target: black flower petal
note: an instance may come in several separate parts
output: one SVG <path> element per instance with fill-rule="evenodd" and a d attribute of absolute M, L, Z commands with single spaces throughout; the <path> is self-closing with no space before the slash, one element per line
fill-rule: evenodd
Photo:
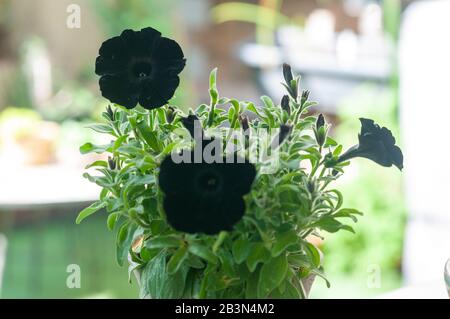
<path fill-rule="evenodd" d="M 360 120 L 361 124 L 361 131 L 358 137 L 360 143 L 351 148 L 345 153 L 339 157 L 338 162 L 342 162 L 355 157 L 361 157 L 369 159 L 377 163 L 382 166 L 389 167 L 394 165 L 402 171 L 403 165 L 403 155 L 401 149 L 395 145 L 396 141 L 390 130 L 375 124 L 373 120 L 361 118 Z"/>
<path fill-rule="evenodd" d="M 241 158 L 235 158 L 231 164 L 230 159 L 223 158 L 221 163 L 203 163 L 186 162 L 176 163 L 170 155 L 161 163 L 159 178 L 159 185 L 165 196 L 163 205 L 168 221 L 172 227 L 179 231 L 190 233 L 196 233 L 215 234 L 223 230 L 229 231 L 241 219 L 245 212 L 245 204 L 242 197 L 249 192 L 256 174 L 255 166 Z M 194 159 L 193 153 L 188 151 L 185 158 Z"/>
<path fill-rule="evenodd" d="M 100 78 L 99 82 L 101 90 L 102 95 L 107 98 L 112 102 L 119 104 L 128 108 L 132 108 L 136 106 L 140 95 L 136 87 L 128 83 L 124 83 L 122 78 L 120 76 L 110 75 L 105 75 Z"/>
<path fill-rule="evenodd" d="M 178 74 L 184 69 L 185 59 L 181 47 L 173 40 L 161 36 L 160 32 L 152 28 L 146 28 L 139 31 L 126 30 L 120 35 L 107 40 L 102 44 L 96 62 L 95 71 L 97 75 L 101 76 L 99 82 L 102 95 L 111 101 L 129 108 L 135 107 L 138 103 L 147 109 L 153 109 L 166 104 L 172 98 L 179 83 Z"/>
<path fill-rule="evenodd" d="M 167 196 L 164 201 L 163 207 L 166 214 L 168 223 L 176 230 L 188 233 L 204 233 L 210 235 L 216 234 L 222 231 L 231 231 L 233 227 L 242 217 L 245 211 L 245 204 L 242 197 L 223 198 L 204 198 L 200 200 L 195 200 L 184 194 L 176 196 Z"/>

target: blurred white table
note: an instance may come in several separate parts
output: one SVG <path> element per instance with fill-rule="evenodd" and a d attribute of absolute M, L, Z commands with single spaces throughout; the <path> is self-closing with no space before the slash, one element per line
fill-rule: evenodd
<path fill-rule="evenodd" d="M 49 165 L 45 166 L 26 166 L 7 169 L 5 165 L 0 172 L 0 211 L 5 211 L 15 209 L 23 209 L 73 205 L 92 202 L 98 199 L 100 188 L 96 185 L 89 182 L 82 177 L 83 171 L 81 168 L 77 168 L 59 165 Z"/>

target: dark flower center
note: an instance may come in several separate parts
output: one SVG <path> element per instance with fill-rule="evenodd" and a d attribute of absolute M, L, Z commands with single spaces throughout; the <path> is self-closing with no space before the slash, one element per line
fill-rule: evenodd
<path fill-rule="evenodd" d="M 222 183 L 221 178 L 216 172 L 209 170 L 207 170 L 200 173 L 197 180 L 197 184 L 200 190 L 205 192 L 212 193 L 218 191 L 221 186 Z"/>
<path fill-rule="evenodd" d="M 132 66 L 131 71 L 134 77 L 138 79 L 144 79 L 150 77 L 152 73 L 152 67 L 151 63 L 147 62 L 137 62 Z"/>

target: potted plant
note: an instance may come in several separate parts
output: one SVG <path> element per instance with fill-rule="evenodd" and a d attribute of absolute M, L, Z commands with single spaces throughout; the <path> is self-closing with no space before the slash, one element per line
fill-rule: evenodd
<path fill-rule="evenodd" d="M 386 167 L 395 166 L 402 170 L 403 157 L 390 131 L 368 119 L 362 119 L 357 144 L 343 152 L 343 146 L 329 136 L 329 126 L 323 115 L 312 116 L 309 111 L 316 103 L 310 101 L 308 90 L 299 91 L 299 77 L 294 76 L 288 64 L 283 65 L 285 95 L 279 104 L 263 95 L 261 105 L 220 96 L 216 84 L 217 69 L 211 72 L 209 80 L 210 103 L 201 105 L 187 113 L 168 103 L 179 83 L 178 75 L 183 69 L 186 61 L 181 48 L 175 41 L 164 37 L 155 29 L 147 28 L 138 31 L 126 30 L 119 36 L 109 39 L 102 44 L 96 65 L 102 95 L 113 103 L 103 114 L 104 122 L 90 127 L 97 132 L 112 135 L 111 143 L 104 145 L 83 144 L 80 149 L 82 153 L 108 153 L 108 160 L 96 161 L 88 166 L 101 174 L 84 173 L 85 177 L 102 188 L 99 200 L 79 213 L 77 223 L 104 207 L 107 213 L 107 227 L 117 232 L 117 262 L 122 265 L 128 262 L 130 277 L 133 271 L 139 276 L 140 297 L 161 298 L 307 298 L 311 280 L 316 276 L 326 279 L 321 263 L 321 251 L 307 239 L 314 235 L 320 237 L 322 232 L 353 231 L 348 222 L 356 222 L 360 213 L 357 209 L 344 208 L 342 194 L 332 186 L 353 158 L 364 157 Z"/>

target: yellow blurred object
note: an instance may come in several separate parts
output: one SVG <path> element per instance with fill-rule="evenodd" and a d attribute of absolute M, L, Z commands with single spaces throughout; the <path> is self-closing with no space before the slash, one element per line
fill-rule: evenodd
<path fill-rule="evenodd" d="M 1 122 L 0 129 L 1 157 L 2 161 L 16 165 L 36 165 L 47 164 L 53 162 L 55 158 L 55 142 L 59 133 L 59 127 L 58 123 L 42 121 L 37 117 L 22 116 L 24 117 L 12 117 Z"/>
<path fill-rule="evenodd" d="M 39 122 L 34 130 L 22 136 L 18 140 L 18 145 L 23 148 L 24 158 L 24 163 L 31 165 L 38 165 L 52 163 L 55 159 L 55 142 L 57 138 L 59 129 L 59 124 L 52 122 Z"/>

